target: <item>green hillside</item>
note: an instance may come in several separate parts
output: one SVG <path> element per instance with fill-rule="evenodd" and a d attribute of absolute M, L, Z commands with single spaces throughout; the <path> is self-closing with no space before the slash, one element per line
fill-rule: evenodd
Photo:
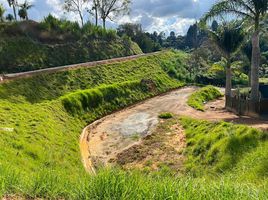
<path fill-rule="evenodd" d="M 222 122 L 217 123 L 190 119 L 174 117 L 159 125 L 166 127 L 161 130 L 169 132 L 171 126 L 180 123 L 185 130 L 187 146 L 183 153 L 186 158 L 184 166 L 186 170 L 179 174 L 175 173 L 165 166 L 156 172 L 126 171 L 119 169 L 100 169 L 95 177 L 85 173 L 81 160 L 79 145 L 79 137 L 83 128 L 89 123 L 116 110 L 153 96 L 181 86 L 190 81 L 184 63 L 188 55 L 182 52 L 170 51 L 165 52 L 115 64 L 101 65 L 94 68 L 85 68 L 18 79 L 0 85 L 0 147 L 0 196 L 6 196 L 13 195 L 26 198 L 67 199 L 160 199 L 168 198 L 177 199 L 267 199 L 267 133 L 245 126 Z"/>
<path fill-rule="evenodd" d="M 27 180 L 31 182 L 31 176 L 37 176 L 40 171 L 47 173 L 51 171 L 56 174 L 66 174 L 68 179 L 73 176 L 76 177 L 84 171 L 80 158 L 79 145 L 79 137 L 83 128 L 90 122 L 113 111 L 144 99 L 177 87 L 183 86 L 186 79 L 181 78 L 182 74 L 186 74 L 185 66 L 183 64 L 187 55 L 181 52 L 175 52 L 169 51 L 156 55 L 143 57 L 135 60 L 119 63 L 99 66 L 95 68 L 81 69 L 41 75 L 11 81 L 0 85 L 0 119 L 1 123 L 0 134 L 0 182 L 3 187 L 0 188 L 0 194 L 18 189 L 12 187 L 12 181 L 22 181 L 20 180 L 13 180 L 13 171 L 18 172 Z M 72 112 L 72 108 L 78 105 L 82 105 L 79 113 Z M 87 94 L 88 101 L 84 101 L 80 98 L 81 94 Z M 95 101 L 89 101 L 95 98 L 104 103 L 92 105 Z M 104 99 L 105 103 L 101 100 Z"/>
<path fill-rule="evenodd" d="M 59 20 L 49 15 L 43 22 L 39 23 L 32 21 L 28 21 L 0 24 L 0 73 L 8 73 L 26 71 L 58 66 L 67 65 L 112 58 L 133 55 L 142 53 L 138 45 L 127 38 L 122 38 L 117 35 L 115 31 L 111 30 L 104 30 L 101 28 L 88 24 L 81 28 L 77 23 Z"/>

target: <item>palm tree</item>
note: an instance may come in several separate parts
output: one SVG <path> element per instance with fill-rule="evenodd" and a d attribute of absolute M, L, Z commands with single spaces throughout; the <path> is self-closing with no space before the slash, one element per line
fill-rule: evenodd
<path fill-rule="evenodd" d="M 17 0 L 7 0 L 10 7 L 13 7 L 13 11 L 16 22 L 17 20 L 16 7 L 18 4 L 17 5 Z"/>
<path fill-rule="evenodd" d="M 31 4 L 26 0 L 25 1 L 22 5 L 21 3 L 20 7 L 21 9 L 19 11 L 19 15 L 22 19 L 26 19 L 26 20 L 30 19 L 28 17 L 28 10 L 33 7 L 33 4 Z"/>
<path fill-rule="evenodd" d="M 235 25 L 237 24 L 230 23 L 230 24 L 219 27 L 217 32 L 209 31 L 209 35 L 210 35 L 213 41 L 219 49 L 222 55 L 226 60 L 225 68 L 226 72 L 226 85 L 225 92 L 226 98 L 231 96 L 232 82 L 232 71 L 231 66 L 232 64 L 231 59 L 233 54 L 238 50 L 242 43 L 244 39 L 244 33 L 241 28 L 242 27 Z"/>
<path fill-rule="evenodd" d="M 224 14 L 233 14 L 244 19 L 250 20 L 254 27 L 254 32 L 252 38 L 252 46 L 251 79 L 251 101 L 259 101 L 259 77 L 260 55 L 260 46 L 259 42 L 260 28 L 260 23 L 265 15 L 268 9 L 268 0 L 221 0 L 220 2 L 216 3 L 204 17 L 203 20 L 206 21 L 217 16 Z"/>
<path fill-rule="evenodd" d="M 5 10 L 2 4 L 0 4 L 0 22 L 3 22 L 4 20 L 4 16 L 3 18 L 5 11 Z"/>

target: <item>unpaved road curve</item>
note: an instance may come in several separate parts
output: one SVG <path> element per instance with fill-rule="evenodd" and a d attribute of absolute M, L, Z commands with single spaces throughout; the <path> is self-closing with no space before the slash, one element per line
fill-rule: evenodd
<path fill-rule="evenodd" d="M 240 118 L 232 113 L 228 112 L 224 110 L 224 103 L 223 99 L 215 101 L 206 105 L 206 112 L 197 111 L 187 105 L 187 98 L 198 88 L 194 87 L 188 87 L 179 89 L 163 95 L 158 96 L 113 114 L 105 117 L 91 124 L 84 129 L 80 139 L 80 145 L 82 157 L 85 168 L 89 171 L 94 171 L 94 166 L 105 165 L 109 164 L 116 156 L 120 152 L 139 142 L 140 137 L 150 134 L 154 129 L 158 123 L 158 114 L 165 112 L 172 112 L 172 113 L 184 116 L 188 116 L 199 119 L 214 120 L 224 120 L 239 123 L 244 123 L 259 128 L 268 129 L 268 125 L 267 121 L 249 118 Z"/>

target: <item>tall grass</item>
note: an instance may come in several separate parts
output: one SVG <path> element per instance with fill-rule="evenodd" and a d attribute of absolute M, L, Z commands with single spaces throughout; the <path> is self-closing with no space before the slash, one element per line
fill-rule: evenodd
<path fill-rule="evenodd" d="M 129 200 L 156 199 L 164 199 L 185 200 L 192 199 L 196 200 L 219 199 L 267 199 L 267 188 L 244 184 L 241 184 L 229 179 L 217 179 L 207 182 L 208 180 L 204 178 L 196 178 L 174 175 L 158 172 L 151 174 L 145 174 L 138 171 L 125 172 L 118 169 L 101 169 L 95 177 L 85 174 L 71 178 L 65 174 L 58 173 L 54 171 L 42 171 L 30 177 L 21 177 L 12 183 L 6 182 L 0 177 L 0 182 L 2 186 L 2 196 L 15 193 L 19 196 L 23 196 L 27 198 L 66 199 L 88 199 L 109 200 L 113 199 L 120 200 L 131 199 Z M 10 188 L 4 192 L 3 188 Z"/>

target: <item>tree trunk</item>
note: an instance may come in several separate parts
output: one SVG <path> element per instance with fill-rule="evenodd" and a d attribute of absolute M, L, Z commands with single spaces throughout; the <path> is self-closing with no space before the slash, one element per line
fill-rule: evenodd
<path fill-rule="evenodd" d="M 17 21 L 17 17 L 15 5 L 13 3 L 13 9 L 15 21 Z"/>
<path fill-rule="evenodd" d="M 259 31 L 255 31 L 252 38 L 252 55 L 251 72 L 251 100 L 256 102 L 257 101 L 259 100 L 259 75 L 260 57 L 260 52 L 259 35 Z"/>
<path fill-rule="evenodd" d="M 101 19 L 103 20 L 103 28 L 106 29 L 106 19 L 105 18 Z"/>
<path fill-rule="evenodd" d="M 96 7 L 95 12 L 95 25 L 98 26 L 98 11 Z"/>
<path fill-rule="evenodd" d="M 84 26 L 84 20 L 81 12 L 79 12 L 79 14 L 82 26 Z"/>
<path fill-rule="evenodd" d="M 248 77 L 248 85 L 250 88 L 251 84 L 251 70 L 249 70 Z"/>
<path fill-rule="evenodd" d="M 226 101 L 225 106 L 227 106 L 227 97 L 231 97 L 232 89 L 232 77 L 231 62 L 229 58 L 228 59 L 226 69 L 226 80 L 225 95 Z"/>

